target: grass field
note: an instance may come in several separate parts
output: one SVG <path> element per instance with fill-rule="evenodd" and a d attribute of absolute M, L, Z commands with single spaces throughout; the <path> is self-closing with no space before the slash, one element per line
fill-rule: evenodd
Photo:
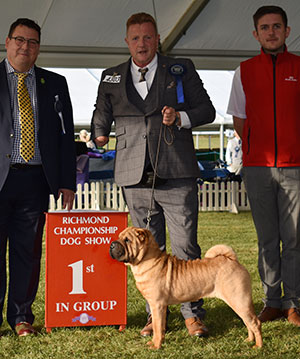
<path fill-rule="evenodd" d="M 235 358 L 261 358 L 274 359 L 283 358 L 287 359 L 300 358 L 300 334 L 299 330 L 285 321 L 280 321 L 264 324 L 262 329 L 264 344 L 263 349 L 253 349 L 249 343 L 243 342 L 247 335 L 247 330 L 237 315 L 222 301 L 214 299 L 205 300 L 204 306 L 207 311 L 207 316 L 205 322 L 209 329 L 210 335 L 207 339 L 188 337 L 178 306 L 172 306 L 168 324 L 170 329 L 166 336 L 166 340 L 161 350 L 157 351 L 150 351 L 146 346 L 147 340 L 140 337 L 139 332 L 145 322 L 144 300 L 136 289 L 130 270 L 128 272 L 128 322 L 126 330 L 120 334 L 117 327 L 61 328 L 53 329 L 51 333 L 46 333 L 44 326 L 44 269 L 41 275 L 41 282 L 34 308 L 36 316 L 35 326 L 39 333 L 36 337 L 28 337 L 18 338 L 10 329 L 5 320 L 1 329 L 1 335 L 0 358 L 19 359 L 66 359 L 113 358 L 128 359 L 177 358 L 181 359 L 202 358 L 224 359 Z M 199 224 L 198 239 L 204 253 L 211 246 L 218 243 L 224 243 L 232 246 L 237 252 L 240 262 L 247 267 L 251 275 L 253 283 L 253 296 L 256 313 L 263 307 L 262 300 L 263 294 L 257 271 L 257 247 L 256 236 L 250 212 L 246 212 L 235 215 L 228 213 L 211 213 L 205 212 L 199 214 Z"/>

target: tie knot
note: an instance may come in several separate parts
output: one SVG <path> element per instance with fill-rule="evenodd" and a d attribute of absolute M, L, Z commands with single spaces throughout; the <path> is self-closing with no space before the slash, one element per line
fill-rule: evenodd
<path fill-rule="evenodd" d="M 15 75 L 17 75 L 19 80 L 23 80 L 29 75 L 26 73 L 21 73 L 15 72 Z"/>
<path fill-rule="evenodd" d="M 138 70 L 141 74 L 139 82 L 141 82 L 146 81 L 145 77 L 145 73 L 146 74 L 148 70 L 147 66 L 146 68 L 139 68 Z"/>

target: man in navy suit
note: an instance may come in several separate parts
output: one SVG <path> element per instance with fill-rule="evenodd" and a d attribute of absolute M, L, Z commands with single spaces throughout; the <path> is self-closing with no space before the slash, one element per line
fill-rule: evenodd
<path fill-rule="evenodd" d="M 40 27 L 32 20 L 23 18 L 17 20 L 11 25 L 6 42 L 7 57 L 0 64 L 0 314 L 0 325 L 3 320 L 2 314 L 6 291 L 6 260 L 7 242 L 9 250 L 9 277 L 7 315 L 7 321 L 20 337 L 36 333 L 32 326 L 34 319 L 31 307 L 36 295 L 39 281 L 42 238 L 46 212 L 48 208 L 49 194 L 52 193 L 57 198 L 62 194 L 64 208 L 71 210 L 76 186 L 76 172 L 72 107 L 65 78 L 35 66 L 40 47 Z M 18 97 L 18 78 L 25 76 L 25 84 L 31 105 L 33 129 L 31 139 L 24 140 L 24 136 L 21 102 Z M 31 158 L 26 157 L 21 149 L 21 143 L 27 145 L 30 141 L 33 145 Z"/>
<path fill-rule="evenodd" d="M 108 142 L 111 125 L 114 120 L 116 128 L 116 139 L 115 182 L 121 186 L 129 209 L 133 225 L 140 227 L 146 227 L 151 200 L 151 219 L 149 227 L 161 249 L 166 250 L 166 223 L 170 234 L 172 253 L 178 257 L 185 260 L 199 258 L 201 253 L 197 240 L 198 203 L 197 190 L 197 179 L 200 175 L 193 142 L 192 128 L 211 122 L 215 119 L 215 110 L 191 60 L 187 59 L 176 59 L 158 54 L 159 35 L 155 21 L 151 15 L 144 13 L 131 15 L 127 22 L 126 42 L 132 57 L 126 62 L 103 72 L 92 122 L 93 139 L 100 147 Z M 203 300 L 183 304 L 181 310 L 189 334 L 195 336 L 206 336 L 208 331 L 202 320 L 204 316 Z M 148 322 L 141 332 L 143 336 L 153 335 L 152 320 L 149 307 L 147 306 Z M 152 190 L 154 171 L 156 175 L 154 192 Z"/>

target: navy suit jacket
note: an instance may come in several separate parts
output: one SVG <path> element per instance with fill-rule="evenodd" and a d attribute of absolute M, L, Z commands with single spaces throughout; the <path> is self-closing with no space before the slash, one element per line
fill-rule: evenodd
<path fill-rule="evenodd" d="M 51 72 L 35 66 L 36 82 L 36 89 L 38 108 L 38 119 L 39 123 L 38 140 L 42 161 L 42 165 L 50 188 L 50 192 L 57 198 L 59 188 L 64 188 L 76 191 L 76 160 L 74 136 L 73 113 L 67 83 L 64 77 L 55 73 Z M 5 61 L 0 62 L 0 190 L 1 190 L 8 174 L 10 166 L 14 132 L 11 105 L 5 65 Z M 65 129 L 66 134 L 63 134 L 61 120 L 54 107 L 55 99 L 57 94 L 62 104 L 62 111 Z"/>

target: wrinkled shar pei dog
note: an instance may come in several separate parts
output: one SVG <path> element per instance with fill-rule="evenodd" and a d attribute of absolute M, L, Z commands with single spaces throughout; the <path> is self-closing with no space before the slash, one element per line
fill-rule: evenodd
<path fill-rule="evenodd" d="M 138 289 L 150 305 L 153 323 L 153 339 L 147 345 L 157 349 L 161 347 L 165 334 L 167 306 L 184 302 L 196 301 L 205 297 L 213 297 L 220 298 L 232 308 L 243 321 L 249 331 L 247 341 L 255 341 L 255 347 L 262 347 L 261 324 L 255 313 L 252 299 L 251 280 L 248 271 L 238 262 L 237 257 L 232 248 L 224 245 L 216 245 L 208 250 L 204 258 L 186 261 L 179 259 L 160 250 L 151 232 L 141 228 L 129 227 L 120 233 L 118 240 L 112 242 L 110 248 L 111 257 L 130 266 L 132 270 Z"/>

